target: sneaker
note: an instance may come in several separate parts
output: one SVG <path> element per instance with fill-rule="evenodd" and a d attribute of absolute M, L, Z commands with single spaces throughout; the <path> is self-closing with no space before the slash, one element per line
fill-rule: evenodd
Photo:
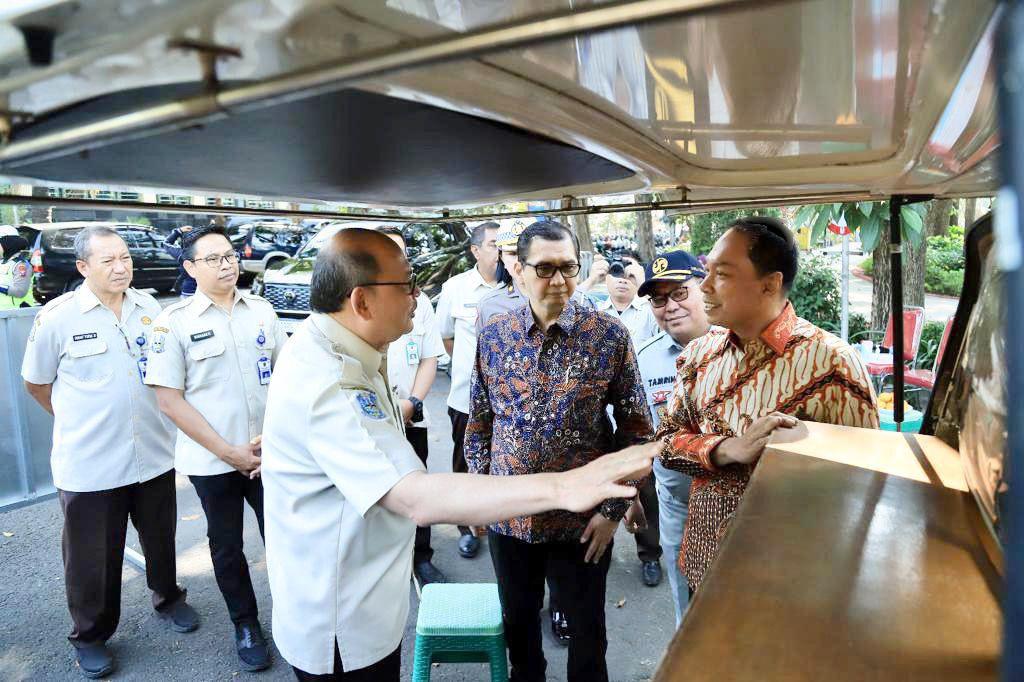
<path fill-rule="evenodd" d="M 252 672 L 263 670 L 269 667 L 271 663 L 269 648 L 260 625 L 257 621 L 246 621 L 236 625 L 236 650 L 245 670 Z"/>
<path fill-rule="evenodd" d="M 90 679 L 98 679 L 106 676 L 113 672 L 115 665 L 114 659 L 104 642 L 95 643 L 75 646 L 76 661 L 82 675 Z"/>
<path fill-rule="evenodd" d="M 642 564 L 642 579 L 644 584 L 649 587 L 657 586 L 661 582 L 663 573 L 660 561 L 644 561 Z"/>
<path fill-rule="evenodd" d="M 444 573 L 434 566 L 431 561 L 422 561 L 414 565 L 414 574 L 421 586 L 434 583 L 446 583 L 447 579 Z"/>
<path fill-rule="evenodd" d="M 556 641 L 562 646 L 568 646 L 571 640 L 571 635 L 569 630 L 569 626 L 565 612 L 552 609 L 550 612 L 551 628 L 552 634 Z"/>
<path fill-rule="evenodd" d="M 187 603 L 183 597 L 165 609 L 157 612 L 158 616 L 168 622 L 168 626 L 172 631 L 180 633 L 186 633 L 194 631 L 199 627 L 199 617 L 196 611 Z"/>
<path fill-rule="evenodd" d="M 476 556 L 479 550 L 480 542 L 476 536 L 471 534 L 464 535 L 461 535 L 458 544 L 458 550 L 460 555 L 464 558 L 472 558 Z"/>

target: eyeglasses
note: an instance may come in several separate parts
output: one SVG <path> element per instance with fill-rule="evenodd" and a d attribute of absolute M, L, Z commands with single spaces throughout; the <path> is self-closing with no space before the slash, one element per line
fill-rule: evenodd
<path fill-rule="evenodd" d="M 229 264 L 236 264 L 239 259 L 237 253 L 231 252 L 232 253 L 221 255 L 213 255 L 199 259 L 194 259 L 194 262 L 202 262 L 211 268 L 216 268 L 220 266 L 223 261 Z"/>
<path fill-rule="evenodd" d="M 686 285 L 681 285 L 667 294 L 659 295 L 655 294 L 650 296 L 650 303 L 653 308 L 661 308 L 666 306 L 669 299 L 680 303 L 688 299 L 689 289 Z"/>
<path fill-rule="evenodd" d="M 559 266 L 551 264 L 543 263 L 538 264 L 524 263 L 524 265 L 534 268 L 537 276 L 543 279 L 549 279 L 553 277 L 556 271 L 561 272 L 564 278 L 572 278 L 578 276 L 582 266 L 578 263 L 567 264 Z"/>
<path fill-rule="evenodd" d="M 357 285 L 361 287 L 384 286 L 403 286 L 407 288 L 407 295 L 414 295 L 418 288 L 415 275 L 412 275 L 408 281 L 398 282 L 370 282 Z"/>

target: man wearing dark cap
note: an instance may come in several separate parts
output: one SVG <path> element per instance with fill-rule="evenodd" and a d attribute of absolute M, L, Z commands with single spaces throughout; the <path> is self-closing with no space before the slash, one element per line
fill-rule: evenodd
<path fill-rule="evenodd" d="M 16 232 L 12 234 L 0 233 L 0 310 L 34 306 L 37 305 L 32 292 L 33 271 L 27 250 L 28 242 Z"/>
<path fill-rule="evenodd" d="M 659 424 L 660 413 L 665 407 L 676 380 L 676 360 L 683 349 L 692 340 L 705 334 L 709 327 L 699 283 L 705 274 L 699 262 L 685 251 L 672 251 L 657 256 L 645 269 L 646 279 L 639 289 L 640 296 L 648 296 L 652 313 L 661 331 L 637 349 L 638 364 L 655 427 Z M 670 559 L 668 574 L 675 609 L 676 625 L 680 624 L 688 603 L 688 592 L 685 579 L 678 568 L 678 559 L 687 513 L 691 478 L 683 473 L 671 470 L 655 462 L 656 496 L 652 510 L 644 499 L 649 527 Z"/>

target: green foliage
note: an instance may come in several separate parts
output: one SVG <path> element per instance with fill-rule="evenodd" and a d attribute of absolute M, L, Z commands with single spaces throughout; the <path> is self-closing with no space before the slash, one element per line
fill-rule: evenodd
<path fill-rule="evenodd" d="M 741 210 L 715 212 L 696 215 L 688 220 L 690 227 L 690 253 L 695 256 L 709 253 L 718 239 L 727 230 L 728 226 L 740 218 L 755 215 L 779 217 L 780 210 L 772 208 L 764 208 L 753 212 Z"/>
<path fill-rule="evenodd" d="M 924 369 L 931 369 L 935 361 L 945 326 L 943 323 L 935 321 L 927 321 L 922 328 L 922 335 L 917 357 L 917 367 Z"/>
<path fill-rule="evenodd" d="M 837 222 L 844 216 L 850 230 L 859 237 L 865 252 L 873 251 L 880 241 L 883 229 L 889 229 L 889 202 L 847 202 L 841 203 L 803 206 L 797 212 L 793 227 L 812 226 L 810 243 L 813 247 L 823 238 L 829 222 Z M 903 238 L 914 244 L 919 244 L 923 236 L 923 218 L 927 209 L 927 204 L 922 202 L 901 207 L 901 221 Z"/>
<path fill-rule="evenodd" d="M 963 282 L 965 265 L 963 229 L 953 225 L 946 236 L 933 236 L 928 238 L 925 271 L 925 288 L 927 292 L 957 296 L 961 293 Z"/>
<path fill-rule="evenodd" d="M 803 256 L 801 260 L 799 269 L 789 296 L 797 315 L 822 328 L 835 333 L 839 332 L 841 306 L 839 278 L 826 259 L 819 256 Z"/>
<path fill-rule="evenodd" d="M 926 264 L 925 277 L 925 288 L 927 292 L 932 293 L 954 296 L 959 296 L 962 290 L 964 275 L 964 269 L 952 270 L 942 270 L 930 265 Z"/>
<path fill-rule="evenodd" d="M 860 266 L 861 270 L 867 275 L 872 276 L 874 269 L 873 256 L 868 256 L 860 262 Z"/>
<path fill-rule="evenodd" d="M 851 313 L 848 319 L 848 337 L 850 343 L 854 343 L 863 338 L 868 338 L 866 334 L 870 329 L 869 321 L 866 316 L 859 313 Z M 838 330 L 834 333 L 838 334 Z"/>

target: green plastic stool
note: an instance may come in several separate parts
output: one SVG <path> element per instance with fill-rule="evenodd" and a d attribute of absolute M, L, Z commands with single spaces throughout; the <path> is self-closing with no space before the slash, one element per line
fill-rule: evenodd
<path fill-rule="evenodd" d="M 416 638 L 412 681 L 417 682 L 429 682 L 433 662 L 486 662 L 490 664 L 491 682 L 508 682 L 508 669 L 500 600 L 497 585 L 492 583 L 476 584 L 434 584 L 423 586 L 416 628 Z"/>

